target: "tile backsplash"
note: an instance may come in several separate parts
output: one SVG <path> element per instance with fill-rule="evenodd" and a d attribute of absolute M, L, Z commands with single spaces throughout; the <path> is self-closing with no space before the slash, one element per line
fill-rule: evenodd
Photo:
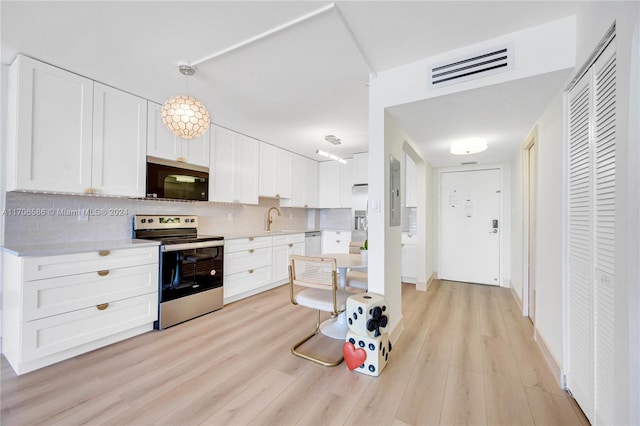
<path fill-rule="evenodd" d="M 260 198 L 260 204 L 256 206 L 207 202 L 193 202 L 146 200 L 88 195 L 68 195 L 19 192 L 6 192 L 4 245 L 8 246 L 101 240 L 110 240 L 131 238 L 133 214 L 197 214 L 200 218 L 199 231 L 204 234 L 215 234 L 228 235 L 234 233 L 260 231 L 265 229 L 266 215 L 269 207 L 278 206 L 278 199 Z M 281 208 L 282 216 L 275 218 L 271 229 L 307 229 L 309 223 L 313 225 L 315 214 L 313 209 L 289 208 Z M 87 221 L 80 221 L 77 214 L 90 210 L 91 214 Z"/>

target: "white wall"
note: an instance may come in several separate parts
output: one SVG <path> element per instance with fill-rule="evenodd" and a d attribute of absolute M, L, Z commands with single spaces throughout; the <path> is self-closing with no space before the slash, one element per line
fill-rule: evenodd
<path fill-rule="evenodd" d="M 538 188 L 536 212 L 536 251 L 535 255 L 536 297 L 536 326 L 539 335 L 546 343 L 558 365 L 562 365 L 563 343 L 563 330 L 561 326 L 563 319 L 563 260 L 562 256 L 563 238 L 562 226 L 565 209 L 563 205 L 563 146 L 564 142 L 563 123 L 563 101 L 562 94 L 558 93 L 549 105 L 538 122 L 538 171 L 537 180 Z M 525 273 L 521 270 L 520 277 Z"/>
<path fill-rule="evenodd" d="M 510 213 L 511 219 L 511 287 L 521 303 L 523 302 L 523 278 L 524 270 L 523 252 L 522 250 L 524 241 L 523 236 L 523 201 L 522 196 L 523 180 L 522 176 L 523 160 L 522 152 L 518 152 L 514 157 L 511 163 L 511 209 Z"/>
<path fill-rule="evenodd" d="M 407 139 L 403 145 L 403 151 L 412 159 L 415 164 L 416 176 L 416 187 L 417 213 L 416 217 L 417 225 L 416 252 L 417 263 L 416 274 L 416 289 L 426 291 L 429 280 L 435 272 L 433 252 L 434 248 L 434 237 L 436 230 L 434 227 L 435 219 L 435 207 L 433 187 L 434 174 L 432 166 L 428 161 L 424 159 L 417 146 Z"/>

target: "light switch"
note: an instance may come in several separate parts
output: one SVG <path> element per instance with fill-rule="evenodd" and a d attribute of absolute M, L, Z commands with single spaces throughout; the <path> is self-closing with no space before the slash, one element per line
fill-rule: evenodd
<path fill-rule="evenodd" d="M 375 213 L 379 213 L 380 211 L 380 200 L 378 199 L 373 199 L 369 200 L 369 212 Z"/>

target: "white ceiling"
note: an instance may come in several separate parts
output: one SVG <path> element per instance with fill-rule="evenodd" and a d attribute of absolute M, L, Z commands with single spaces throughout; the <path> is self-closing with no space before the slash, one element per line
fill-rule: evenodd
<path fill-rule="evenodd" d="M 329 4 L 309 1 L 194 1 L 39 2 L 1 1 L 1 61 L 8 65 L 19 52 L 160 103 L 172 95 L 186 92 L 199 98 L 210 110 L 213 122 L 315 159 L 317 147 L 345 157 L 367 150 L 369 71 L 335 11 L 329 11 L 286 30 L 199 65 L 197 74 L 188 80 L 177 72 L 178 62 L 191 63 Z M 570 15 L 587 3 L 579 2 L 528 2 L 348 1 L 337 4 L 376 72 Z M 466 92 L 394 108 L 390 110 L 435 166 L 458 165 L 461 158 L 448 158 L 448 140 L 461 134 L 479 133 L 501 135 L 485 154 L 478 155 L 473 161 L 492 162 L 509 160 L 566 75 L 554 74 L 523 81 Z M 323 140 L 330 133 L 342 139 L 342 145 L 334 147 Z"/>

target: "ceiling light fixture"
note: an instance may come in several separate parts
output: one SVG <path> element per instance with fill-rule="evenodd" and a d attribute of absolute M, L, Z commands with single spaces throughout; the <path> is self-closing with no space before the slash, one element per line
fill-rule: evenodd
<path fill-rule="evenodd" d="M 338 145 L 341 144 L 341 139 L 340 139 L 333 135 L 326 135 L 324 139 L 328 142 L 334 145 Z"/>
<path fill-rule="evenodd" d="M 347 164 L 347 161 L 344 159 L 333 154 L 320 150 L 316 150 L 316 152 L 317 154 L 339 162 L 343 164 Z"/>
<path fill-rule="evenodd" d="M 210 117 L 209 113 L 204 105 L 194 97 L 186 95 L 179 95 L 169 98 L 163 105 L 161 111 L 161 117 L 164 124 L 171 132 L 180 137 L 186 139 L 191 139 L 196 138 L 203 134 L 208 128 L 210 123 Z M 194 67 L 185 64 L 179 65 L 179 72 L 187 77 L 195 75 L 196 70 Z"/>
<path fill-rule="evenodd" d="M 486 139 L 482 138 L 473 138 L 457 141 L 451 144 L 450 152 L 455 155 L 469 155 L 479 153 L 485 151 L 487 148 L 487 143 Z"/>

